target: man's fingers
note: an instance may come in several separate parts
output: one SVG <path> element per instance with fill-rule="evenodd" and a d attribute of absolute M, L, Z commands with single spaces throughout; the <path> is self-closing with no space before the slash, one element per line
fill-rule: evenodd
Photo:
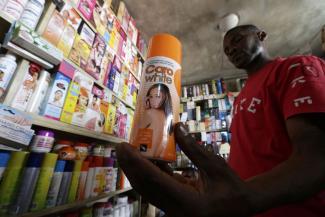
<path fill-rule="evenodd" d="M 164 211 L 172 210 L 176 210 L 180 208 L 188 198 L 192 198 L 195 191 L 194 189 L 188 186 L 182 184 L 178 182 L 170 176 L 161 170 L 148 160 L 143 157 L 137 150 L 132 148 L 129 144 L 125 143 L 117 145 L 117 155 L 119 163 L 134 188 L 138 192 L 157 206 L 161 207 Z"/>
<path fill-rule="evenodd" d="M 219 167 L 215 167 L 217 166 L 221 166 L 221 168 L 226 165 L 226 164 L 223 159 L 207 151 L 201 146 L 197 144 L 195 140 L 189 133 L 184 124 L 180 123 L 177 123 L 175 127 L 175 136 L 177 143 L 190 160 L 201 170 L 209 174 L 209 173 L 213 173 L 218 172 L 214 170 Z M 221 164 L 219 165 L 214 165 L 216 164 Z"/>

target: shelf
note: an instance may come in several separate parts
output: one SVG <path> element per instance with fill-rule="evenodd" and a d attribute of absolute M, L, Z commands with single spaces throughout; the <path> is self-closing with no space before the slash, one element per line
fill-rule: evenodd
<path fill-rule="evenodd" d="M 42 59 L 30 52 L 16 45 L 11 42 L 8 42 L 6 43 L 1 46 L 8 50 L 28 60 L 29 60 L 38 64 L 46 69 L 52 69 L 54 66 L 50 63 Z"/>
<path fill-rule="evenodd" d="M 215 132 L 220 132 L 227 131 L 227 129 L 217 129 L 213 130 L 209 130 L 197 131 L 191 131 L 188 133 L 192 134 L 206 132 L 206 133 Z"/>
<path fill-rule="evenodd" d="M 125 100 L 121 98 L 113 91 L 104 85 L 100 83 L 94 78 L 86 72 L 81 68 L 74 63 L 70 60 L 68 58 L 64 58 L 65 61 L 67 62 L 79 71 L 81 72 L 89 78 L 93 80 L 97 85 L 104 89 L 106 89 L 110 91 L 116 98 L 122 102 L 128 107 L 134 110 L 135 110 L 135 107 L 132 105 L 131 105 L 125 101 Z"/>
<path fill-rule="evenodd" d="M 238 96 L 240 92 L 227 92 L 229 93 L 219 94 L 213 94 L 201 96 L 191 97 L 186 97 L 188 98 L 183 97 L 181 98 L 181 102 L 183 103 L 192 101 L 194 102 L 207 100 L 214 99 L 223 99 L 225 96 L 230 95 L 234 95 L 232 96 L 236 97 Z"/>
<path fill-rule="evenodd" d="M 78 201 L 71 203 L 55 207 L 42 210 L 34 212 L 32 212 L 20 215 L 16 215 L 16 217 L 40 217 L 58 214 L 62 213 L 76 210 L 80 208 L 82 208 L 93 202 L 95 202 L 102 199 L 109 198 L 110 198 L 119 194 L 132 190 L 132 188 L 127 188 L 125 189 L 124 189 L 100 195 L 96 197 L 87 199 L 82 201 Z M 9 217 L 11 216 L 7 216 L 5 217 Z"/>
<path fill-rule="evenodd" d="M 24 145 L 14 141 L 1 137 L 0 138 L 0 144 L 4 146 L 7 146 L 5 147 L 0 147 L 0 150 L 20 150 L 24 149 L 29 146 L 28 145 Z"/>
<path fill-rule="evenodd" d="M 110 142 L 115 143 L 128 142 L 125 139 L 110 135 L 90 130 L 77 126 L 69 124 L 55 120 L 50 119 L 45 117 L 30 113 L 28 113 L 31 117 L 32 115 L 33 125 L 34 125 L 43 127 L 60 131 L 70 133 L 77 135 L 85 136 L 87 137 L 96 139 Z"/>
<path fill-rule="evenodd" d="M 3 10 L 1 10 L 0 13 L 0 17 L 7 21 L 7 22 L 11 24 L 14 23 L 15 20 L 3 12 Z"/>

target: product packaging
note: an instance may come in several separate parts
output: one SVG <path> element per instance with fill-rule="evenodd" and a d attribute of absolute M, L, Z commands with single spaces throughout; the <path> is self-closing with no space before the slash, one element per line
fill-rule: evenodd
<path fill-rule="evenodd" d="M 84 126 L 85 120 L 85 114 L 89 104 L 92 89 L 93 85 L 93 81 L 82 73 L 78 71 L 76 71 L 73 79 L 70 85 L 68 93 L 67 98 L 64 105 L 63 110 L 61 117 L 61 121 L 67 123 L 71 123 L 78 126 Z"/>
<path fill-rule="evenodd" d="M 40 173 L 40 168 L 45 154 L 41 153 L 30 153 L 20 181 L 18 192 L 15 201 L 9 210 L 9 213 L 15 215 L 26 213 L 28 211 L 31 204 L 34 190 L 36 188 L 36 184 Z"/>
<path fill-rule="evenodd" d="M 93 185 L 94 177 L 95 167 L 95 163 L 93 159 L 93 156 L 88 156 L 87 160 L 89 163 L 89 168 L 86 180 L 86 183 L 84 193 L 84 199 L 86 199 L 90 197 Z"/>
<path fill-rule="evenodd" d="M 104 130 L 105 133 L 110 134 L 111 134 L 112 136 L 114 127 L 116 120 L 116 113 L 117 109 L 115 105 L 113 103 L 109 103 L 108 106 L 108 110 L 107 114 L 106 119 Z"/>
<path fill-rule="evenodd" d="M 64 57 L 68 58 L 68 57 L 73 45 L 77 32 L 73 27 L 72 25 L 68 24 L 65 28 L 57 45 L 58 49 L 60 49 L 63 53 Z"/>
<path fill-rule="evenodd" d="M 23 12 L 21 16 L 19 21 L 27 27 L 32 30 L 36 30 L 35 29 L 42 14 L 44 8 L 45 0 L 29 0 L 25 7 Z"/>
<path fill-rule="evenodd" d="M 101 132 L 105 123 L 105 115 L 102 115 L 100 108 L 101 103 L 101 99 L 102 99 L 104 94 L 103 89 L 99 88 L 98 86 L 94 85 L 92 89 L 91 96 L 90 94 L 89 104 L 86 111 L 85 118 L 84 127 L 90 130 Z"/>
<path fill-rule="evenodd" d="M 28 105 L 31 100 L 32 96 L 36 89 L 39 76 L 41 70 L 40 66 L 34 63 L 30 63 L 28 70 L 25 74 L 22 84 L 16 94 L 11 104 L 12 107 L 20 110 L 25 111 Z"/>
<path fill-rule="evenodd" d="M 62 16 L 66 23 L 67 23 L 72 26 L 75 30 L 76 31 L 77 31 L 82 21 L 82 19 L 78 13 L 70 3 L 72 1 L 68 1 L 67 3 L 66 1 L 63 7 L 60 11 L 60 15 Z"/>
<path fill-rule="evenodd" d="M 63 17 L 59 12 L 55 10 L 52 15 L 42 35 L 42 37 L 51 43 L 55 46 L 59 43 L 61 36 L 65 28 L 66 23 Z"/>
<path fill-rule="evenodd" d="M 1 57 L 0 58 L 0 97 L 2 97 L 6 90 L 12 78 L 17 67 L 16 58 L 16 56 L 10 53 L 7 53 L 5 56 Z"/>
<path fill-rule="evenodd" d="M 38 131 L 36 135 L 35 135 L 30 148 L 32 152 L 42 153 L 46 153 L 50 152 L 54 143 L 54 134 L 52 131 L 46 130 L 41 130 L 39 131 Z"/>
<path fill-rule="evenodd" d="M 21 172 L 25 164 L 25 162 L 29 153 L 27 152 L 13 152 L 8 163 L 7 168 L 3 174 L 3 178 L 0 185 L 0 214 L 4 214 L 8 211 L 9 205 L 13 202 L 15 194 L 19 188 L 19 184 L 21 180 Z"/>
<path fill-rule="evenodd" d="M 104 174 L 103 162 L 104 158 L 101 156 L 93 156 L 94 168 L 93 180 L 92 185 L 90 196 L 91 197 L 95 197 L 99 195 L 99 194 L 103 192 L 103 183 L 105 179 Z"/>
<path fill-rule="evenodd" d="M 13 31 L 11 40 L 20 47 L 25 49 L 39 57 L 43 58 L 44 59 L 50 63 L 54 65 L 59 65 L 63 58 L 63 53 L 58 49 L 50 43 L 35 32 L 20 24 L 16 24 L 15 28 Z"/>
<path fill-rule="evenodd" d="M 77 193 L 77 197 L 75 198 L 79 201 L 86 199 L 85 198 L 85 193 L 87 177 L 89 169 L 89 161 L 85 160 L 86 161 L 83 161 L 80 175 L 79 179 L 79 183 Z"/>
<path fill-rule="evenodd" d="M 41 110 L 42 103 L 46 96 L 51 80 L 51 78 L 50 73 L 44 70 L 43 69 L 40 73 L 39 80 L 38 78 L 37 84 L 35 90 L 27 107 L 26 111 L 29 112 L 38 114 L 42 111 Z"/>
<path fill-rule="evenodd" d="M 100 35 L 97 34 L 93 44 L 92 47 L 88 61 L 86 67 L 85 71 L 97 80 L 100 78 L 101 69 L 101 65 L 105 52 L 106 47 L 105 43 L 103 39 Z"/>
<path fill-rule="evenodd" d="M 141 84 L 138 99 L 134 120 L 134 125 L 131 138 L 131 144 L 139 150 L 145 156 L 152 159 L 167 161 L 176 161 L 176 146 L 173 131 L 173 127 L 179 120 L 179 109 L 181 90 L 181 43 L 173 36 L 166 34 L 157 34 L 151 39 L 149 49 L 149 54 L 145 64 L 141 80 Z"/>
<path fill-rule="evenodd" d="M 76 199 L 77 193 L 79 182 L 80 175 L 81 173 L 82 161 L 80 160 L 75 160 L 74 167 L 73 169 L 71 183 L 68 195 L 68 203 L 74 202 Z"/>
<path fill-rule="evenodd" d="M 60 188 L 62 180 L 64 169 L 66 162 L 67 161 L 62 160 L 58 160 L 55 167 L 53 176 L 51 182 L 47 197 L 46 208 L 50 208 L 55 206 Z"/>
<path fill-rule="evenodd" d="M 14 20 L 18 20 L 23 12 L 26 5 L 28 1 L 29 0 L 8 0 L 6 4 L 5 3 L 3 10 L 2 8 L 3 13 L 4 13 L 10 17 Z"/>
<path fill-rule="evenodd" d="M 0 152 L 0 182 L 1 184 L 2 177 L 5 170 L 7 166 L 8 162 L 10 158 L 10 153 L 8 152 Z"/>
<path fill-rule="evenodd" d="M 61 183 L 56 205 L 58 206 L 61 205 L 66 204 L 68 199 L 68 195 L 72 179 L 72 174 L 74 166 L 74 161 L 67 161 L 65 166 L 63 175 Z"/>
<path fill-rule="evenodd" d="M 46 204 L 46 200 L 49 190 L 54 171 L 54 170 L 58 156 L 57 154 L 51 153 L 46 153 L 44 157 L 40 170 L 39 178 L 38 178 L 31 205 L 30 210 L 31 211 L 37 211 L 45 208 Z"/>
<path fill-rule="evenodd" d="M 95 8 L 96 2 L 96 0 L 80 0 L 78 5 L 78 9 L 88 21 L 91 21 L 92 15 L 93 17 L 93 12 Z"/>
<path fill-rule="evenodd" d="M 41 108 L 42 108 L 40 114 L 44 116 L 52 119 L 59 120 L 62 110 L 66 95 L 68 91 L 69 85 L 71 81 L 71 79 L 67 76 L 60 72 L 56 72 L 53 77 L 45 99 L 43 101 Z"/>

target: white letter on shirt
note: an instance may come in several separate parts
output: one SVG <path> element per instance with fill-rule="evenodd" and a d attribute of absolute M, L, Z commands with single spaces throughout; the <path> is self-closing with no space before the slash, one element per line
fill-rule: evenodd
<path fill-rule="evenodd" d="M 303 78 L 306 78 L 304 76 L 300 76 L 300 77 L 294 79 L 291 83 L 292 88 L 294 88 L 297 84 L 298 83 L 304 83 L 307 81 Z"/>
<path fill-rule="evenodd" d="M 254 108 L 256 105 L 257 104 L 261 104 L 261 100 L 257 98 L 253 97 L 251 102 L 247 110 L 250 112 L 255 113 L 256 113 L 256 109 Z"/>
<path fill-rule="evenodd" d="M 299 107 L 301 103 L 302 104 L 305 103 L 306 100 L 308 104 L 312 104 L 312 98 L 310 96 L 306 96 L 306 97 L 299 98 L 294 100 L 294 103 L 295 107 Z"/>
<path fill-rule="evenodd" d="M 243 104 L 246 100 L 246 98 L 245 98 L 241 100 L 240 103 L 240 111 L 241 111 L 245 108 L 242 106 Z"/>

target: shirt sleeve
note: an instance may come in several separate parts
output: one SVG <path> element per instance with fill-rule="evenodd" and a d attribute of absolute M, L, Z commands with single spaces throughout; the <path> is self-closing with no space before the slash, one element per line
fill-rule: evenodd
<path fill-rule="evenodd" d="M 310 56 L 306 57 L 301 57 L 295 59 L 289 63 L 285 73 L 285 77 L 283 85 L 281 89 L 282 101 L 282 109 L 284 116 L 286 119 L 297 114 L 308 113 L 325 112 L 325 65 L 324 61 L 316 57 Z"/>

